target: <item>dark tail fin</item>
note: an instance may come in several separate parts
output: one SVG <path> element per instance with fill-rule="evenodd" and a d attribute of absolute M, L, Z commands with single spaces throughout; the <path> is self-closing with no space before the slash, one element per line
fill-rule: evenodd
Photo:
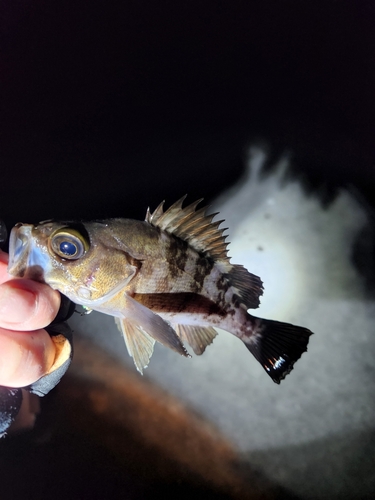
<path fill-rule="evenodd" d="M 309 338 L 312 332 L 308 329 L 276 321 L 252 318 L 253 328 L 253 332 L 248 341 L 242 339 L 246 346 L 263 367 L 274 382 L 279 384 L 290 372 L 293 368 L 294 364 L 307 349 Z"/>

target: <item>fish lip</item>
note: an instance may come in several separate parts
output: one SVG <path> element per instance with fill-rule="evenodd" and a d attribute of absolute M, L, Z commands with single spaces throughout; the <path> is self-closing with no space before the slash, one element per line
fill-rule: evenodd
<path fill-rule="evenodd" d="M 32 225 L 17 223 L 11 231 L 9 242 L 9 252 L 8 273 L 14 276 L 24 277 L 28 257 L 30 244 L 29 244 L 31 235 Z"/>
<path fill-rule="evenodd" d="M 8 273 L 15 277 L 20 277 L 30 279 L 41 282 L 45 282 L 45 274 L 49 269 L 48 256 L 45 255 L 39 245 L 35 243 L 33 233 L 35 226 L 31 224 L 26 224 L 18 223 L 11 231 L 9 243 L 9 252 Z"/>

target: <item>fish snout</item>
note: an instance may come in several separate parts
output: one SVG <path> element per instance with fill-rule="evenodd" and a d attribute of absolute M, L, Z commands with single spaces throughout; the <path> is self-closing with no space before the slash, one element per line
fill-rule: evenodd
<path fill-rule="evenodd" d="M 11 231 L 9 243 L 9 254 L 8 273 L 14 276 L 23 277 L 25 273 L 28 263 L 28 261 L 31 233 L 33 226 L 28 224 L 17 223 Z"/>

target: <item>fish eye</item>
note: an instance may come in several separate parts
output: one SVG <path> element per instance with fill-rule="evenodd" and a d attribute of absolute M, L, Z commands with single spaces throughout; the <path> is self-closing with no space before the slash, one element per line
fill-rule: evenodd
<path fill-rule="evenodd" d="M 76 230 L 65 227 L 56 231 L 51 235 L 50 244 L 52 249 L 54 253 L 61 257 L 65 259 L 76 260 L 83 256 L 88 249 L 89 245 L 85 238 Z"/>

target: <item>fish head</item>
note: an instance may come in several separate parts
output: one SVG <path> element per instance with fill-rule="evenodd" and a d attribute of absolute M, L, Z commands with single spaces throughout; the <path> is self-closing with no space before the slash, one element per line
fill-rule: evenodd
<path fill-rule="evenodd" d="M 66 223 L 46 221 L 37 225 L 18 223 L 11 231 L 9 246 L 9 260 L 8 271 L 11 275 L 43 282 L 67 296 L 74 302 L 82 305 L 91 306 L 102 303 L 125 287 L 135 275 L 137 270 L 136 261 L 122 249 L 116 247 L 114 238 L 111 238 L 109 224 L 105 222 L 87 223 Z"/>

